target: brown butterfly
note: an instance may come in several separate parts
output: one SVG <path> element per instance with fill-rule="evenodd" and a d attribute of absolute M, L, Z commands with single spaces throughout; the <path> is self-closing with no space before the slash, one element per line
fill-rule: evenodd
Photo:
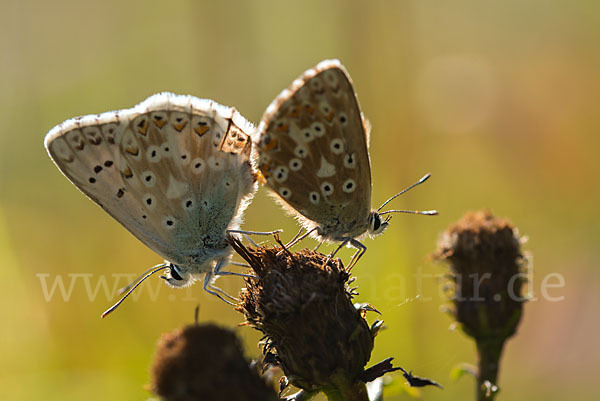
<path fill-rule="evenodd" d="M 363 236 L 375 236 L 383 233 L 389 224 L 390 216 L 381 217 L 396 212 L 430 215 L 436 215 L 437 211 L 380 210 L 391 200 L 428 179 L 429 173 L 416 183 L 390 198 L 376 210 L 371 210 L 371 172 L 368 148 L 370 126 L 362 113 L 349 76 L 344 67 L 336 60 L 325 60 L 299 77 L 273 101 L 267 109 L 258 128 L 259 141 L 258 145 L 259 167 L 268 185 L 275 193 L 277 198 L 299 221 L 303 228 L 287 246 L 293 245 L 310 234 L 321 241 L 342 242 L 331 256 L 348 243 L 357 249 L 348 267 L 349 270 L 365 252 L 367 247 L 359 241 Z M 308 232 L 300 236 L 304 228 Z"/>

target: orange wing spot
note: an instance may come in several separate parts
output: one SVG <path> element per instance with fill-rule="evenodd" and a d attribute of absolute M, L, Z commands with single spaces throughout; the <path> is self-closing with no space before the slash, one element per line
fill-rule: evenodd
<path fill-rule="evenodd" d="M 272 176 L 271 169 L 271 163 L 269 162 L 265 162 L 267 163 L 262 164 L 259 166 L 260 170 L 261 171 L 264 178 L 267 179 L 271 176 Z"/>
<path fill-rule="evenodd" d="M 138 156 L 139 152 L 139 148 L 135 147 L 128 147 L 125 149 L 126 153 L 127 153 L 133 156 Z"/>
<path fill-rule="evenodd" d="M 149 127 L 149 123 L 146 119 L 139 124 L 137 125 L 138 131 L 139 134 L 145 136 L 147 135 L 148 125 Z"/>
<path fill-rule="evenodd" d="M 262 185 L 265 185 L 266 183 L 266 179 L 264 175 L 259 171 L 258 170 L 255 174 L 255 177 L 258 182 Z"/>
<path fill-rule="evenodd" d="M 315 107 L 312 105 L 307 103 L 306 105 L 305 103 L 303 107 L 306 112 L 310 114 L 313 114 L 315 110 Z"/>
<path fill-rule="evenodd" d="M 289 124 L 287 123 L 285 123 L 281 125 L 276 127 L 276 132 L 280 132 L 287 133 L 289 132 Z"/>
<path fill-rule="evenodd" d="M 156 116 L 153 120 L 154 124 L 159 128 L 161 128 L 167 123 L 166 119 L 160 118 L 161 119 L 157 119 Z"/>
<path fill-rule="evenodd" d="M 331 122 L 335 114 L 333 110 L 332 111 L 323 117 L 329 122 Z"/>
<path fill-rule="evenodd" d="M 204 126 L 196 127 L 195 126 L 194 130 L 198 135 L 198 136 L 202 137 L 205 133 L 209 131 L 210 127 L 207 125 Z"/>
<path fill-rule="evenodd" d="M 128 179 L 133 177 L 133 174 L 130 168 L 126 168 L 126 170 L 122 172 L 123 176 Z"/>
<path fill-rule="evenodd" d="M 173 125 L 173 126 L 177 132 L 181 132 L 183 129 L 187 124 L 187 122 L 186 121 L 182 122 L 183 123 Z"/>
<path fill-rule="evenodd" d="M 293 108 L 287 115 L 288 117 L 295 118 L 299 117 L 299 112 L 298 108 Z"/>
<path fill-rule="evenodd" d="M 278 143 L 277 139 L 274 138 L 270 140 L 269 143 L 265 144 L 263 143 L 261 147 L 262 150 L 265 151 L 269 151 L 276 147 Z"/>

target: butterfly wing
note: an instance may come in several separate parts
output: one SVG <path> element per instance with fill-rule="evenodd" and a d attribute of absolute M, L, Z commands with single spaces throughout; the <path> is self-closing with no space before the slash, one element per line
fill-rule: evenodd
<path fill-rule="evenodd" d="M 305 218 L 319 226 L 326 237 L 337 239 L 347 236 L 355 237 L 365 232 L 370 209 L 371 183 L 370 163 L 368 152 L 368 124 L 363 117 L 348 74 L 337 60 L 328 60 L 307 71 L 277 97 L 267 109 L 258 130 L 260 134 L 259 151 L 259 167 L 269 186 L 277 195 L 284 205 L 288 205 Z"/>
<path fill-rule="evenodd" d="M 243 210 L 255 191 L 255 175 L 250 159 L 252 125 L 234 110 L 211 101 L 165 93 L 152 96 L 134 108 L 68 120 L 52 129 L 45 138 L 45 145 L 52 159 L 67 178 L 140 240 L 163 257 L 177 264 L 189 264 L 193 258 L 210 258 L 210 251 L 225 247 L 224 237 L 226 228 L 237 228 Z"/>

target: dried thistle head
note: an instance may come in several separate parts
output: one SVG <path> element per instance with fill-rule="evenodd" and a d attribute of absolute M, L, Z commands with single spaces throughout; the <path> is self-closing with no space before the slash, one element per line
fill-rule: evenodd
<path fill-rule="evenodd" d="M 244 314 L 248 324 L 266 335 L 265 362 L 280 365 L 292 385 L 310 392 L 322 391 L 326 393 L 347 391 L 358 383 L 364 388 L 361 377 L 374 345 L 373 335 L 362 313 L 352 303 L 352 293 L 347 284 L 350 277 L 339 259 L 331 259 L 322 254 L 308 250 L 292 253 L 283 247 L 251 249 L 244 247 L 239 241 L 232 239 L 232 247 L 250 264 L 254 277 L 246 277 L 246 287 L 241 291 L 239 304 L 236 309 Z"/>
<path fill-rule="evenodd" d="M 278 400 L 275 391 L 264 382 L 256 369 L 251 367 L 249 363 L 244 357 L 242 348 L 235 334 L 230 330 L 213 325 L 192 325 L 163 334 L 159 341 L 155 358 L 152 368 L 151 390 L 165 401 L 229 400 L 266 401 Z"/>
<path fill-rule="evenodd" d="M 437 259 L 446 261 L 450 266 L 452 277 L 454 316 L 461 325 L 466 334 L 479 340 L 503 341 L 514 334 L 521 318 L 523 299 L 521 293 L 524 280 L 522 273 L 524 260 L 520 247 L 521 241 L 518 231 L 508 220 L 494 217 L 489 211 L 468 212 L 462 219 L 449 227 L 440 238 L 437 251 L 434 255 Z"/>

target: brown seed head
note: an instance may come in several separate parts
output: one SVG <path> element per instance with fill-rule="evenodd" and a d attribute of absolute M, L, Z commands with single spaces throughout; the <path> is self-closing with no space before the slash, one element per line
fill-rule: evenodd
<path fill-rule="evenodd" d="M 239 241 L 231 239 L 232 246 L 250 265 L 255 278 L 246 278 L 246 288 L 242 290 L 237 310 L 243 313 L 248 324 L 266 334 L 265 359 L 280 365 L 292 384 L 307 391 L 335 391 L 351 387 L 350 383 L 359 383 L 373 347 L 373 337 L 365 320 L 353 305 L 351 291 L 346 285 L 350 276 L 339 259 L 330 259 L 325 255 L 308 250 L 292 253 L 282 247 L 251 249 L 244 247 Z"/>
<path fill-rule="evenodd" d="M 151 390 L 165 401 L 231 400 L 263 401 L 274 401 L 278 398 L 273 388 L 269 388 L 256 370 L 252 368 L 244 357 L 242 348 L 235 334 L 230 330 L 213 325 L 193 325 L 161 335 L 152 369 Z"/>
<path fill-rule="evenodd" d="M 468 212 L 462 219 L 449 227 L 441 236 L 435 258 L 446 261 L 450 267 L 452 275 L 454 314 L 457 321 L 461 323 L 465 333 L 479 340 L 503 341 L 514 334 L 520 320 L 523 302 L 521 292 L 523 282 L 522 271 L 524 259 L 520 249 L 520 238 L 517 229 L 507 220 L 494 217 L 489 211 Z"/>

